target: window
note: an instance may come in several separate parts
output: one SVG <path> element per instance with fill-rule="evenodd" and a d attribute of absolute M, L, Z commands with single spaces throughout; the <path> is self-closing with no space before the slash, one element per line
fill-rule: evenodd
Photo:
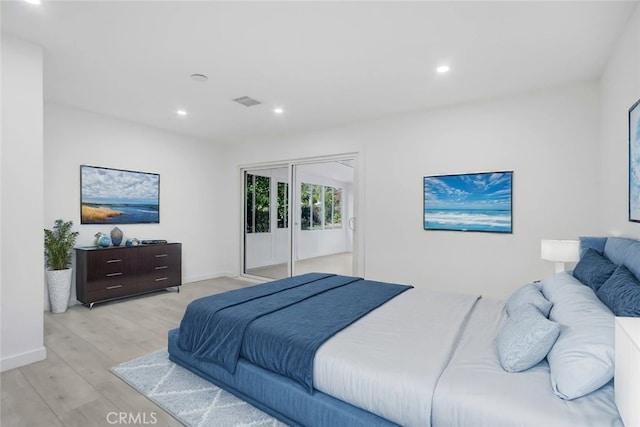
<path fill-rule="evenodd" d="M 325 224 L 325 228 L 342 228 L 341 217 L 341 197 L 342 193 L 341 189 L 325 186 L 324 189 Z"/>
<path fill-rule="evenodd" d="M 246 227 L 247 233 L 266 233 L 270 232 L 270 178 L 246 173 L 246 198 L 245 202 L 246 222 Z"/>
<path fill-rule="evenodd" d="M 277 214 L 277 228 L 288 228 L 288 183 L 278 182 L 277 185 L 277 203 L 278 207 Z"/>
<path fill-rule="evenodd" d="M 341 189 L 314 184 L 303 183 L 301 187 L 301 230 L 318 230 L 336 228 L 342 228 L 341 217 Z"/>

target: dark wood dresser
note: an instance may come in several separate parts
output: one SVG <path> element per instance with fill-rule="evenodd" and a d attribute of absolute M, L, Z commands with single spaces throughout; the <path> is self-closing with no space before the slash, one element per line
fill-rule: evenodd
<path fill-rule="evenodd" d="M 159 290 L 168 288 L 181 286 L 181 243 L 166 243 L 168 244 L 145 245 L 130 247 L 111 247 L 105 248 L 91 247 L 75 249 L 76 259 L 76 287 L 77 299 L 91 308 L 95 303 Z"/>

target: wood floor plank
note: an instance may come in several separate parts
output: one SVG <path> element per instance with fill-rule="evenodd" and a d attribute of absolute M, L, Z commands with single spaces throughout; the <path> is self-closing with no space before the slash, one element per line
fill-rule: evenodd
<path fill-rule="evenodd" d="M 98 399 L 102 397 L 87 381 L 78 374 L 63 360 L 53 351 L 48 350 L 46 360 L 29 365 L 20 369 L 29 382 L 34 386 L 47 404 L 58 416 Z"/>
<path fill-rule="evenodd" d="M 41 397 L 36 390 L 22 373 L 20 368 L 1 373 L 2 388 L 1 397 L 0 426 L 9 426 L 39 427 L 44 426 L 61 427 L 64 425 Z"/>

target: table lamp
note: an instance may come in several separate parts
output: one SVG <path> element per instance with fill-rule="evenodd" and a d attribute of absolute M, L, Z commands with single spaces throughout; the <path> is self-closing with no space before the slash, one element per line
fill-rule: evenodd
<path fill-rule="evenodd" d="M 543 239 L 541 242 L 541 256 L 542 260 L 555 261 L 555 272 L 557 273 L 565 271 L 565 262 L 575 262 L 579 261 L 579 240 L 551 240 Z"/>

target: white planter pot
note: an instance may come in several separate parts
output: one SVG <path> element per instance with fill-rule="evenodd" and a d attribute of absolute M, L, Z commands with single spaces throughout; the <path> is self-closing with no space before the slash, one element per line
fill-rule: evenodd
<path fill-rule="evenodd" d="M 72 274 L 72 269 L 67 269 L 65 270 L 47 270 L 46 273 L 49 295 L 51 306 L 51 311 L 54 313 L 62 313 L 67 310 L 70 294 Z"/>

